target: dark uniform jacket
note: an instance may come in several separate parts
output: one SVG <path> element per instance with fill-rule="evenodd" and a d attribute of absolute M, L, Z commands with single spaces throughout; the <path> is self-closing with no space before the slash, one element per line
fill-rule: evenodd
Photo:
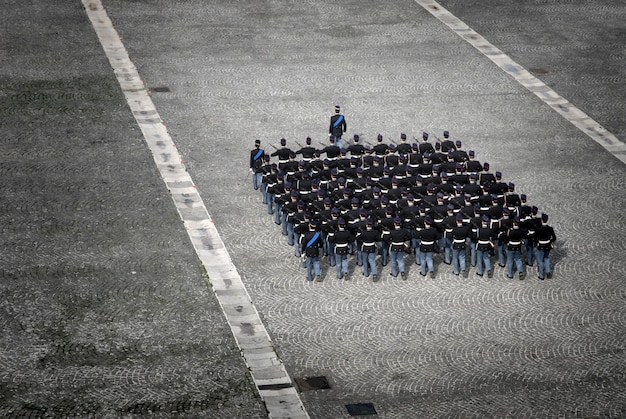
<path fill-rule="evenodd" d="M 301 253 L 306 255 L 308 257 L 319 257 L 319 249 L 323 247 L 323 242 L 321 233 L 317 231 L 313 231 L 309 230 L 303 236 L 301 240 Z"/>
<path fill-rule="evenodd" d="M 336 114 L 330 117 L 330 122 L 329 133 L 336 137 L 341 137 L 347 129 L 347 125 L 344 116 L 340 114 Z"/>

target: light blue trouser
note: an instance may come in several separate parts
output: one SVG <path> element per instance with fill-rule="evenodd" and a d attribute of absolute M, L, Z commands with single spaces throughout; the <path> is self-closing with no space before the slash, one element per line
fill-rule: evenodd
<path fill-rule="evenodd" d="M 376 251 L 371 253 L 362 253 L 363 261 L 363 270 L 365 277 L 369 276 L 371 270 L 371 274 L 376 275 L 377 275 L 376 255 Z"/>
<path fill-rule="evenodd" d="M 307 279 L 309 280 L 313 280 L 313 273 L 315 273 L 315 276 L 320 276 L 321 274 L 320 264 L 319 257 L 307 257 L 305 263 L 305 264 L 307 271 Z"/>
<path fill-rule="evenodd" d="M 336 265 L 337 277 L 340 278 L 344 275 L 347 275 L 349 271 L 348 270 L 348 255 L 346 254 L 336 254 Z"/>
<path fill-rule="evenodd" d="M 434 252 L 428 252 L 422 251 L 420 252 L 421 262 L 420 260 L 421 268 L 421 273 L 422 275 L 426 275 L 428 268 L 428 272 L 434 272 L 433 253 Z"/>
<path fill-rule="evenodd" d="M 258 190 L 261 185 L 261 184 L 263 173 L 261 172 L 257 173 L 253 173 L 253 177 L 252 182 L 253 180 L 253 186 L 255 190 Z"/>
<path fill-rule="evenodd" d="M 491 266 L 489 250 L 477 250 L 477 263 L 476 265 L 478 274 L 483 274 L 485 270 L 487 272 L 491 270 Z"/>
<path fill-rule="evenodd" d="M 464 248 L 462 249 L 452 249 L 453 269 L 454 274 L 460 274 L 459 269 L 464 272 L 466 269 L 466 249 Z"/>
<path fill-rule="evenodd" d="M 550 249 L 544 250 L 538 249 L 536 246 L 534 249 L 537 262 L 538 270 L 538 276 L 542 278 L 547 274 L 551 272 L 551 264 L 549 255 L 550 253 Z"/>
<path fill-rule="evenodd" d="M 513 268 L 514 262 L 519 273 L 523 272 L 522 254 L 521 251 L 510 250 L 506 250 L 507 259 L 506 263 L 507 275 L 512 278 L 514 274 Z"/>
<path fill-rule="evenodd" d="M 404 251 L 390 251 L 389 254 L 390 254 L 391 266 L 392 274 L 394 277 L 401 273 L 405 272 Z"/>

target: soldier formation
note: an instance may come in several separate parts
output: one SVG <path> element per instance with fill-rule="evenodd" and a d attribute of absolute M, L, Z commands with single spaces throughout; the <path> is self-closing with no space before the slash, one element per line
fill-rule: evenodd
<path fill-rule="evenodd" d="M 250 171 L 254 173 L 253 187 L 261 190 L 262 200 L 294 250 L 294 256 L 302 258 L 307 271 L 307 280 L 321 281 L 320 252 L 336 270 L 337 278 L 350 279 L 349 258 L 354 257 L 364 276 L 380 281 L 378 263 L 384 266 L 391 264 L 390 276 L 407 278 L 405 257 L 420 265 L 420 275 L 436 278 L 434 255 L 441 254 L 444 264 L 452 265 L 452 273 L 468 278 L 470 266 L 476 268 L 476 275 L 492 277 L 494 272 L 492 260 L 504 269 L 508 278 L 524 279 L 526 274 L 524 265 L 533 266 L 536 260 L 538 279 L 551 278 L 550 253 L 556 239 L 553 228 L 548 225 L 548 216 L 529 203 L 525 194 L 517 194 L 513 182 L 503 182 L 501 171 L 491 172 L 489 163 L 477 161 L 474 150 L 465 151 L 461 140 L 451 140 L 448 131 L 443 131 L 443 139 L 432 143 L 424 131 L 420 142 L 408 143 L 406 134 L 401 134 L 397 143 L 385 141 L 379 134 L 375 145 L 363 144 L 356 134 L 348 146 L 339 147 L 332 132 L 344 119 L 333 126 L 340 112 L 338 106 L 331 120 L 329 143 L 320 148 L 314 146 L 310 137 L 296 149 L 289 148 L 284 137 L 273 153 L 266 153 L 257 141 L 250 157 Z"/>

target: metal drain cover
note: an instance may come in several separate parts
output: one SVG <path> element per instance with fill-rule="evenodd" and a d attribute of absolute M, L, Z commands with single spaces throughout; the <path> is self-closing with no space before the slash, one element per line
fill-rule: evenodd
<path fill-rule="evenodd" d="M 348 412 L 351 416 L 370 415 L 377 415 L 374 405 L 371 403 L 358 403 L 356 404 L 350 404 L 346 405 Z"/>
<path fill-rule="evenodd" d="M 331 388 L 329 383 L 325 376 L 318 376 L 316 377 L 295 378 L 295 381 L 300 391 L 300 392 L 316 390 L 325 389 L 329 389 Z"/>

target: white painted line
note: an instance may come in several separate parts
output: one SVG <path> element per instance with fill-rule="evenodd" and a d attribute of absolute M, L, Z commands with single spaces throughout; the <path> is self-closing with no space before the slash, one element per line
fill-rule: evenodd
<path fill-rule="evenodd" d="M 310 418 L 282 362 L 275 353 L 271 340 L 229 255 L 197 190 L 195 184 L 188 173 L 137 71 L 102 5 L 100 0 L 82 0 L 85 9 L 116 76 L 164 181 L 170 191 L 174 203 L 180 215 L 197 254 L 212 282 L 214 291 L 251 374 L 258 391 L 264 402 L 271 418 Z"/>
<path fill-rule="evenodd" d="M 455 32 L 517 81 L 538 97 L 545 103 L 585 134 L 598 143 L 619 160 L 626 164 L 626 144 L 622 142 L 598 123 L 546 85 L 468 26 L 435 1 L 429 0 L 413 0 Z"/>

